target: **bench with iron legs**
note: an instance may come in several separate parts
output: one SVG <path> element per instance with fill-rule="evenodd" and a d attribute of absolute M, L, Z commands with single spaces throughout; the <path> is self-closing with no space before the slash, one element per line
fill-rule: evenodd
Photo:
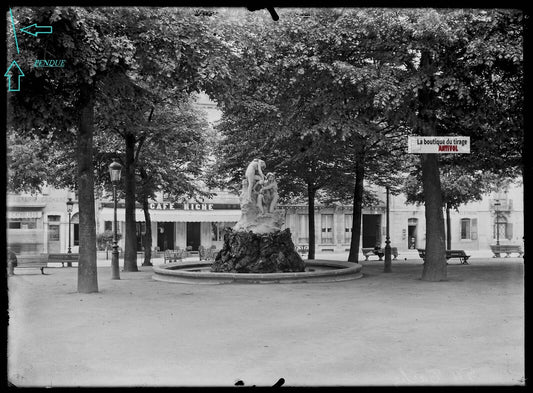
<path fill-rule="evenodd" d="M 39 268 L 44 275 L 44 268 L 48 266 L 49 263 L 61 263 L 64 268 L 66 262 L 69 267 L 73 263 L 78 263 L 79 259 L 79 253 L 59 253 L 55 254 L 41 253 L 37 255 L 17 255 L 17 264 L 15 268 Z"/>
<path fill-rule="evenodd" d="M 308 254 L 309 249 L 307 245 L 295 245 L 295 251 L 299 253 L 302 256 L 306 254 Z"/>
<path fill-rule="evenodd" d="M 372 248 L 362 248 L 362 252 L 365 257 L 365 259 L 367 262 L 369 257 L 374 255 L 378 256 L 379 260 L 382 261 L 385 254 L 385 249 L 383 248 L 378 249 Z M 398 255 L 397 247 L 391 247 L 391 255 L 393 255 L 394 259 L 396 259 Z"/>
<path fill-rule="evenodd" d="M 40 254 L 36 255 L 18 255 L 15 269 L 24 268 L 38 268 L 41 270 L 41 274 L 45 274 L 44 269 L 47 265 L 48 259 L 47 254 Z"/>
<path fill-rule="evenodd" d="M 523 251 L 521 246 L 519 245 L 490 245 L 491 249 L 493 253 L 493 257 L 497 257 L 499 258 L 502 254 L 506 253 L 506 257 L 509 257 L 511 253 L 516 253 L 520 256 L 518 257 L 523 257 Z"/>
<path fill-rule="evenodd" d="M 205 258 L 207 261 L 213 261 L 215 260 L 218 253 L 218 251 L 216 248 L 210 247 L 212 248 L 207 249 L 206 253 Z"/>
<path fill-rule="evenodd" d="M 470 256 L 466 254 L 464 250 L 447 250 L 446 253 L 446 259 L 457 258 L 461 261 L 461 264 L 468 264 L 467 260 Z"/>
<path fill-rule="evenodd" d="M 446 260 L 453 258 L 459 258 L 461 262 L 461 264 L 468 264 L 467 260 L 469 259 L 470 255 L 466 255 L 465 251 L 463 250 L 446 250 Z M 418 249 L 418 251 L 420 258 L 424 260 L 425 263 L 425 249 Z"/>
<path fill-rule="evenodd" d="M 214 260 L 218 251 L 216 250 L 216 246 L 211 246 L 207 248 L 201 245 L 198 250 L 199 256 L 200 261 L 205 260 L 207 261 Z"/>
<path fill-rule="evenodd" d="M 188 256 L 188 252 L 185 250 L 165 250 L 164 253 L 164 263 L 167 263 L 167 261 L 172 262 L 176 262 L 181 261 L 186 257 Z"/>
<path fill-rule="evenodd" d="M 65 263 L 67 263 L 67 266 L 70 267 L 72 266 L 72 263 L 78 263 L 79 261 L 79 254 L 77 253 L 51 253 L 47 254 L 43 254 L 43 255 L 47 255 L 47 261 L 50 263 L 61 263 L 63 268 Z"/>

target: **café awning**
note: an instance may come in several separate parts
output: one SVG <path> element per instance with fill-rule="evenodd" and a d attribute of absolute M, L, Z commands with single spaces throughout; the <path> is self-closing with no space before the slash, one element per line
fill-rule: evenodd
<path fill-rule="evenodd" d="M 15 211 L 10 210 L 9 209 L 6 213 L 6 218 L 11 219 L 26 219 L 41 218 L 42 216 L 42 211 L 40 210 Z"/>
<path fill-rule="evenodd" d="M 150 210 L 150 217 L 152 222 L 234 222 L 239 220 L 241 216 L 241 210 L 236 210 L 222 209 L 220 210 L 199 211 L 183 210 Z M 114 221 L 113 208 L 102 208 L 99 214 L 100 220 L 109 221 Z M 140 209 L 135 209 L 136 221 L 143 222 L 145 221 L 144 212 Z M 125 222 L 125 209 L 119 208 L 117 211 L 117 221 L 121 222 Z"/>

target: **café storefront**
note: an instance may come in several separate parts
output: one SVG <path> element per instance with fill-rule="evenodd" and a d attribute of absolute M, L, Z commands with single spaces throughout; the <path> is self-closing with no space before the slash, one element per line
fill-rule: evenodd
<path fill-rule="evenodd" d="M 213 245 L 218 248 L 222 247 L 224 227 L 233 227 L 240 217 L 241 213 L 238 198 L 234 197 L 229 200 L 199 203 L 195 201 L 179 203 L 169 202 L 152 202 L 149 207 L 152 237 L 152 246 L 154 250 L 159 251 L 188 248 L 193 251 L 197 251 L 200 245 L 207 248 Z M 113 213 L 113 203 L 102 202 L 98 217 L 98 227 L 100 232 L 112 229 Z M 143 251 L 145 242 L 146 230 L 146 221 L 144 212 L 138 204 L 135 210 L 137 229 L 137 251 Z M 125 233 L 125 209 L 123 203 L 119 203 L 117 210 L 118 233 Z M 118 247 L 124 248 L 124 239 L 120 239 Z"/>

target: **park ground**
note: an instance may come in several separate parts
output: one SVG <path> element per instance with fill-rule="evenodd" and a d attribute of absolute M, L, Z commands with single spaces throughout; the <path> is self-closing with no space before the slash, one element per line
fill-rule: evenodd
<path fill-rule="evenodd" d="M 98 293 L 85 294 L 77 293 L 77 268 L 47 268 L 43 276 L 38 269 L 15 269 L 16 275 L 8 278 L 9 317 L 7 374 L 9 383 L 18 387 L 191 386 L 231 387 L 240 379 L 247 386 L 272 386 L 280 377 L 285 379 L 285 386 L 322 386 L 505 385 L 524 386 L 524 258 L 492 258 L 482 255 L 472 255 L 469 265 L 461 265 L 458 260 L 450 260 L 446 282 L 421 281 L 422 260 L 400 258 L 392 263 L 392 273 L 383 273 L 383 263 L 375 258 L 363 262 L 363 279 L 334 283 L 194 285 L 153 281 L 151 267 L 139 266 L 140 272 L 121 272 L 121 280 L 111 280 L 109 261 L 98 261 Z M 347 259 L 344 253 L 315 256 L 319 258 Z M 163 264 L 162 259 L 155 259 L 154 264 Z"/>

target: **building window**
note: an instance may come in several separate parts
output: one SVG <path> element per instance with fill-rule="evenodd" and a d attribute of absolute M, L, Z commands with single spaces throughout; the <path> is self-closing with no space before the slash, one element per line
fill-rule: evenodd
<path fill-rule="evenodd" d="M 345 214 L 344 218 L 345 224 L 345 243 L 349 243 L 351 242 L 353 227 L 353 214 Z"/>
<path fill-rule="evenodd" d="M 36 229 L 37 227 L 37 219 L 27 218 L 10 218 L 8 222 L 8 229 Z"/>
<path fill-rule="evenodd" d="M 60 239 L 60 226 L 58 225 L 51 225 L 50 223 L 48 233 L 48 240 L 51 241 L 59 241 Z"/>
<path fill-rule="evenodd" d="M 309 223 L 308 216 L 307 214 L 299 214 L 298 217 L 298 243 L 301 244 L 307 244 L 309 243 L 308 224 Z"/>
<path fill-rule="evenodd" d="M 464 240 L 471 239 L 471 220 L 468 218 L 462 218 L 460 222 L 461 222 L 461 240 Z"/>
<path fill-rule="evenodd" d="M 333 215 L 331 214 L 322 214 L 321 217 L 321 243 L 324 244 L 333 244 Z"/>
<path fill-rule="evenodd" d="M 493 227 L 493 239 L 497 240 L 506 239 L 512 239 L 512 224 L 508 223 L 506 217 L 499 215 L 499 217 L 495 219 Z"/>
<path fill-rule="evenodd" d="M 12 221 L 8 222 L 8 229 L 21 229 L 21 222 L 19 221 Z"/>
<path fill-rule="evenodd" d="M 237 223 L 233 222 L 213 222 L 211 223 L 212 229 L 212 241 L 223 241 L 223 239 L 225 228 L 230 227 L 232 227 Z"/>
<path fill-rule="evenodd" d="M 104 221 L 104 230 L 107 231 L 107 230 L 112 231 L 113 229 L 113 222 L 111 221 Z"/>
<path fill-rule="evenodd" d="M 460 221 L 461 228 L 460 229 L 460 239 L 463 240 L 477 240 L 477 218 L 462 218 Z"/>
<path fill-rule="evenodd" d="M 51 224 L 60 222 L 61 217 L 58 215 L 48 215 L 48 220 L 50 223 L 48 226 L 48 240 L 51 241 L 59 241 L 60 239 L 60 225 L 56 224 Z"/>

